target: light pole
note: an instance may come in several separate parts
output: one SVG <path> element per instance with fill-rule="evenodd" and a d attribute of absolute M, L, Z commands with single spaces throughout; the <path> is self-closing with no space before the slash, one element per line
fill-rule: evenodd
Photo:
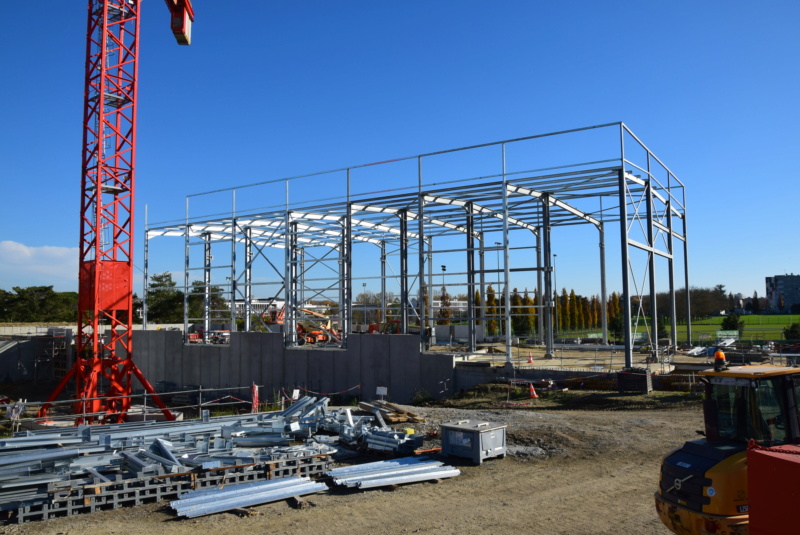
<path fill-rule="evenodd" d="M 444 275 L 446 271 L 446 265 L 441 265 L 442 273 L 442 285 L 444 289 Z"/>
<path fill-rule="evenodd" d="M 555 290 L 554 308 L 555 322 L 555 330 L 557 333 L 559 329 L 558 314 L 558 301 L 559 297 L 557 281 L 557 277 L 556 262 L 557 254 L 553 254 L 553 275 Z"/>

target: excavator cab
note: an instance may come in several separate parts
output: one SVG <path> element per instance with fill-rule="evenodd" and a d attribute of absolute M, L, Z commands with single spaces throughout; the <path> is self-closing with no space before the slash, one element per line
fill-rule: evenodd
<path fill-rule="evenodd" d="M 726 534 L 747 534 L 749 530 L 746 451 L 749 441 L 765 446 L 800 443 L 800 412 L 797 407 L 800 396 L 800 368 L 761 365 L 734 367 L 722 370 L 707 370 L 699 373 L 706 389 L 704 402 L 705 438 L 687 442 L 680 448 L 669 453 L 662 462 L 659 488 L 655 495 L 656 510 L 663 523 L 674 533 L 686 535 Z"/>
<path fill-rule="evenodd" d="M 769 446 L 797 442 L 798 430 L 797 384 L 800 380 L 798 376 L 779 375 L 765 378 L 743 378 L 719 376 L 708 377 L 704 410 L 706 436 L 710 443 L 727 442 L 747 443 L 750 439 L 761 445 Z"/>

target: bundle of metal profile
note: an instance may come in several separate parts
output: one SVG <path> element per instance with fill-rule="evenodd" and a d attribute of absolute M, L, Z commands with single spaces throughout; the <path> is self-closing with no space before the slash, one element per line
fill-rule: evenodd
<path fill-rule="evenodd" d="M 443 463 L 423 458 L 403 458 L 391 461 L 382 461 L 360 465 L 334 469 L 325 473 L 336 485 L 362 489 L 396 485 L 416 482 L 436 480 L 460 476 L 460 471 L 452 467 L 443 465 Z"/>
<path fill-rule="evenodd" d="M 181 495 L 179 499 L 171 502 L 170 505 L 178 515 L 192 518 L 221 512 L 244 507 L 248 507 L 315 493 L 329 488 L 323 483 L 314 483 L 307 478 L 293 477 L 278 480 L 258 482 L 229 487 L 189 492 Z"/>
<path fill-rule="evenodd" d="M 103 468 L 99 471 L 89 466 L 83 466 L 79 474 L 52 472 L 26 476 L 18 476 L 8 481 L 0 481 L 0 509 L 11 511 L 12 518 L 19 522 L 44 519 L 175 498 L 180 492 L 224 486 L 230 488 L 249 483 L 298 476 L 320 475 L 330 468 L 333 460 L 329 452 L 336 451 L 324 445 L 317 444 L 298 447 L 292 452 L 278 451 L 272 456 L 267 448 L 251 455 L 244 451 L 234 451 L 227 458 L 218 453 L 216 459 L 204 454 L 178 457 L 180 464 L 176 465 L 166 457 L 147 450 L 111 452 L 116 460 L 117 473 L 113 474 Z"/>
<path fill-rule="evenodd" d="M 403 431 L 395 431 L 390 429 L 372 428 L 363 435 L 365 443 L 368 449 L 376 451 L 387 452 L 398 454 L 411 454 L 416 449 L 422 446 L 424 436 L 413 433 L 407 433 Z"/>
<path fill-rule="evenodd" d="M 258 480 L 321 474 L 330 467 L 335 449 L 319 444 L 291 448 L 270 446 L 289 442 L 283 433 L 285 421 L 281 412 L 214 418 L 176 422 L 138 422 L 78 428 L 27 431 L 0 441 L 0 511 L 11 511 L 19 522 L 93 511 L 97 509 L 122 505 L 137 505 L 150 496 L 160 499 L 175 496 L 177 492 L 223 482 L 229 486 Z M 303 403 L 313 413 L 316 401 L 312 399 Z"/>
<path fill-rule="evenodd" d="M 111 449 L 145 447 L 158 438 L 194 448 L 198 441 L 206 442 L 211 449 L 218 448 L 223 449 L 232 446 L 217 439 L 230 440 L 236 434 L 237 438 L 262 436 L 263 441 L 272 440 L 283 434 L 287 422 L 301 417 L 309 425 L 312 418 L 322 418 L 328 399 L 324 398 L 318 401 L 311 396 L 300 400 L 286 411 L 280 412 L 227 416 L 210 418 L 206 415 L 201 419 L 166 422 L 150 421 L 75 427 L 31 430 L 17 433 L 12 437 L 0 440 L 0 449 L 5 453 L 15 450 L 25 450 L 70 445 L 102 445 Z"/>

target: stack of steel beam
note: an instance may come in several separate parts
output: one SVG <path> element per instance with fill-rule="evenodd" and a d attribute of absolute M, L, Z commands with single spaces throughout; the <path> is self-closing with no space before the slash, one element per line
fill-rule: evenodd
<path fill-rule="evenodd" d="M 285 431 L 290 423 L 305 419 L 305 425 L 312 425 L 311 420 L 324 414 L 327 400 L 305 399 L 298 401 L 299 409 L 290 408 L 285 411 L 210 418 L 206 413 L 202 419 L 173 422 L 152 421 L 27 431 L 0 441 L 0 511 L 7 511 L 19 522 L 142 503 L 177 496 L 178 492 L 223 483 L 229 485 L 285 477 L 318 475 L 330 467 L 335 449 L 321 444 L 287 447 L 259 447 L 266 444 L 289 444 Z"/>
<path fill-rule="evenodd" d="M 170 505 L 178 515 L 192 518 L 250 506 L 258 505 L 310 494 L 322 491 L 328 488 L 324 483 L 315 483 L 306 478 L 292 477 L 271 481 L 266 481 L 246 484 L 230 487 L 193 491 L 182 494 L 178 500 L 171 501 Z"/>
<path fill-rule="evenodd" d="M 418 434 L 401 431 L 397 431 L 387 428 L 371 428 L 364 435 L 364 440 L 368 449 L 381 452 L 388 452 L 396 454 L 411 454 L 416 449 L 422 446 L 424 437 Z"/>
<path fill-rule="evenodd" d="M 334 469 L 329 471 L 325 475 L 329 476 L 336 485 L 362 489 L 398 485 L 408 483 L 443 479 L 459 476 L 461 472 L 455 468 L 443 465 L 443 463 L 425 458 L 406 457 L 401 459 L 382 461 Z"/>

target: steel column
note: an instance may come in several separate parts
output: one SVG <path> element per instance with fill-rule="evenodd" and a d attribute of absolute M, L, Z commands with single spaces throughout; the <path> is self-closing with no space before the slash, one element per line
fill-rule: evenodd
<path fill-rule="evenodd" d="M 184 269 L 183 286 L 184 290 L 183 305 L 184 331 L 183 330 L 184 339 L 184 343 L 188 343 L 189 330 L 189 307 L 188 303 L 189 293 L 190 266 L 191 232 L 191 227 L 188 222 L 188 205 L 189 201 L 187 196 L 186 203 L 186 223 L 184 227 Z"/>
<path fill-rule="evenodd" d="M 551 249 L 551 233 L 550 210 L 549 194 L 545 193 L 542 197 L 542 234 L 544 265 L 544 290 L 542 302 L 543 306 L 541 310 L 545 315 L 544 322 L 544 328 L 545 358 L 550 359 L 554 358 L 553 326 L 553 320 L 554 306 L 552 280 L 553 270 L 551 263 L 552 256 Z"/>
<path fill-rule="evenodd" d="M 536 302 L 539 307 L 535 309 L 537 314 L 537 336 L 539 343 L 543 343 L 544 339 L 544 309 L 545 311 L 542 289 L 543 280 L 542 249 L 541 245 L 542 241 L 541 235 L 542 233 L 542 227 L 538 227 L 535 234 L 536 240 L 536 256 L 537 276 L 537 297 Z"/>
<path fill-rule="evenodd" d="M 618 172 L 619 176 L 619 188 L 620 232 L 622 284 L 623 316 L 622 321 L 623 325 L 624 357 L 625 367 L 632 367 L 633 363 L 633 349 L 631 327 L 631 316 L 630 275 L 628 235 L 628 220 L 627 205 L 628 189 L 624 169 L 620 168 Z"/>
<path fill-rule="evenodd" d="M 600 270 L 601 294 L 601 316 L 602 338 L 602 344 L 607 346 L 608 342 L 607 300 L 606 275 L 605 252 L 605 241 L 604 224 L 602 223 L 598 225 L 599 239 Z"/>
<path fill-rule="evenodd" d="M 648 158 L 648 177 L 646 184 L 645 192 L 647 204 L 647 226 L 646 224 L 648 245 L 650 249 L 648 253 L 649 287 L 650 295 L 650 321 L 651 355 L 656 362 L 659 362 L 658 347 L 658 333 L 656 298 L 656 267 L 655 263 L 656 253 L 655 235 L 653 221 L 653 181 L 649 174 L 649 155 Z"/>
<path fill-rule="evenodd" d="M 487 334 L 486 302 L 485 264 L 485 237 L 482 231 L 479 236 L 479 248 L 478 252 L 479 256 L 479 278 L 481 301 L 481 305 L 479 315 L 483 329 L 483 338 L 485 338 Z"/>
<path fill-rule="evenodd" d="M 428 302 L 432 288 L 432 281 L 429 282 L 427 289 L 424 278 L 425 272 L 425 248 L 426 242 L 424 230 L 424 200 L 422 190 L 422 157 L 417 158 L 418 168 L 418 182 L 417 203 L 418 231 L 418 265 L 419 299 L 418 301 L 420 309 L 419 315 L 420 331 L 420 348 L 423 352 L 426 348 L 426 329 L 429 327 L 427 318 L 428 314 Z M 435 336 L 432 328 L 431 330 L 432 338 Z"/>
<path fill-rule="evenodd" d="M 352 204 L 348 202 L 342 228 L 342 240 L 340 248 L 341 265 L 340 280 L 341 288 L 340 292 L 343 296 L 339 309 L 340 321 L 341 321 L 340 328 L 342 339 L 342 346 L 347 348 L 347 343 L 352 330 Z M 348 185 L 349 183 L 349 170 L 348 172 Z"/>
<path fill-rule="evenodd" d="M 386 253 L 386 244 L 385 240 L 382 240 L 380 246 L 380 255 L 381 277 L 381 314 L 382 320 L 377 321 L 379 324 L 388 322 L 387 314 L 386 291 L 386 264 L 387 260 Z"/>
<path fill-rule="evenodd" d="M 293 347 L 298 344 L 297 327 L 297 286 L 298 282 L 297 233 L 297 223 L 291 220 L 291 211 L 287 210 L 285 216 L 285 239 L 286 261 L 285 284 L 284 327 L 284 340 L 286 346 Z"/>
<path fill-rule="evenodd" d="M 204 245 L 204 258 L 203 277 L 204 295 L 203 318 L 204 329 L 203 340 L 206 344 L 209 340 L 208 335 L 210 328 L 210 295 L 211 273 L 211 264 L 212 260 L 211 247 L 211 236 L 208 232 L 203 235 Z"/>
<path fill-rule="evenodd" d="M 245 286 L 244 305 L 244 332 L 250 332 L 252 327 L 251 323 L 252 309 L 252 265 L 253 261 L 252 242 L 252 228 L 247 226 L 244 230 L 244 249 L 245 259 L 244 282 Z"/>
<path fill-rule="evenodd" d="M 667 221 L 667 225 L 669 232 L 669 239 L 667 243 L 669 253 L 668 264 L 669 292 L 669 303 L 671 322 L 671 330 L 670 343 L 674 352 L 677 348 L 677 313 L 675 293 L 674 254 L 674 237 L 673 228 L 672 205 L 672 196 L 670 195 L 666 205 Z"/>
<path fill-rule="evenodd" d="M 468 322 L 468 342 L 469 352 L 476 352 L 476 335 L 475 292 L 474 259 L 475 254 L 474 241 L 474 217 L 472 203 L 468 202 L 465 207 L 467 213 L 466 217 L 467 263 L 467 300 Z"/>
<path fill-rule="evenodd" d="M 409 305 L 408 270 L 408 248 L 409 244 L 408 235 L 408 216 L 406 210 L 400 210 L 397 214 L 399 218 L 400 242 L 400 282 L 401 306 L 400 329 L 397 331 L 403 334 L 408 334 L 408 309 Z"/>
<path fill-rule="evenodd" d="M 231 247 L 230 280 L 230 326 L 229 330 L 231 333 L 236 332 L 237 328 L 236 321 L 236 299 L 237 287 L 236 264 L 237 259 L 236 250 L 237 221 L 235 217 L 232 217 L 231 222 Z"/>
<path fill-rule="evenodd" d="M 143 277 L 142 315 L 142 329 L 147 331 L 148 321 L 148 304 L 147 293 L 149 273 L 149 236 L 147 228 L 147 208 L 145 208 L 145 217 L 144 248 Z"/>
<path fill-rule="evenodd" d="M 503 186 L 502 196 L 503 212 L 503 240 L 504 274 L 504 282 L 503 299 L 505 303 L 504 311 L 505 327 L 506 363 L 512 365 L 511 321 L 510 284 L 510 263 L 509 246 L 508 195 L 506 169 L 506 146 L 504 142 L 502 145 L 502 164 Z"/>

